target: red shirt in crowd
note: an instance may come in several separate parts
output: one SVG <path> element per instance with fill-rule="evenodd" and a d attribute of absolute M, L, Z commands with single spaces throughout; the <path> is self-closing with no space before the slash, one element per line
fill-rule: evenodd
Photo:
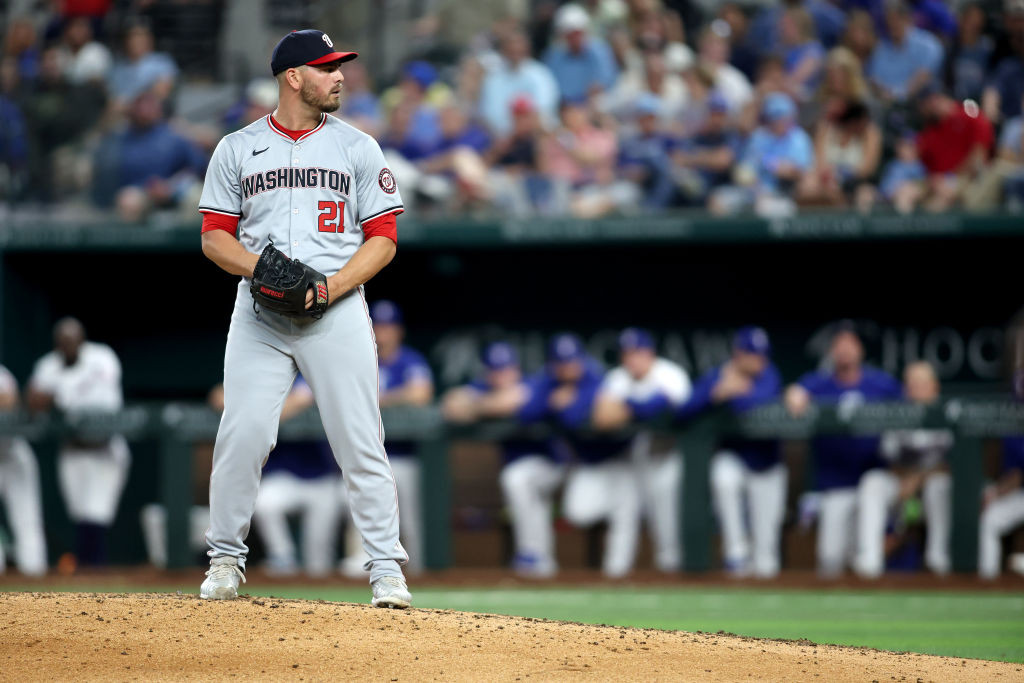
<path fill-rule="evenodd" d="M 990 122 L 983 113 L 978 110 L 977 105 L 970 106 L 969 110 L 960 102 L 946 118 L 927 127 L 920 133 L 917 140 L 919 155 L 922 163 L 930 174 L 942 174 L 958 171 L 976 146 L 980 145 L 990 153 L 994 144 L 994 132 Z"/>

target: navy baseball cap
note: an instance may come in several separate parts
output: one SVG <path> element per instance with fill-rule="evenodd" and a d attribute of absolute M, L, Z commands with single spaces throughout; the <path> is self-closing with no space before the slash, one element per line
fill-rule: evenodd
<path fill-rule="evenodd" d="M 649 349 L 653 350 L 655 346 L 653 336 L 645 330 L 635 327 L 631 327 L 626 329 L 620 334 L 618 342 L 621 351 L 625 351 L 641 349 Z"/>
<path fill-rule="evenodd" d="M 737 331 L 733 340 L 733 348 L 744 352 L 758 354 L 766 356 L 771 353 L 771 347 L 768 335 L 763 328 L 754 326 L 745 326 Z"/>
<path fill-rule="evenodd" d="M 370 310 L 371 319 L 374 324 L 403 324 L 403 317 L 401 311 L 394 302 L 387 300 L 380 300 L 371 305 Z"/>
<path fill-rule="evenodd" d="M 316 65 L 330 63 L 336 61 L 346 62 L 354 59 L 359 55 L 354 52 L 343 52 L 335 51 L 333 43 L 326 33 L 313 29 L 306 29 L 294 31 L 284 36 L 275 47 L 272 55 L 271 64 L 272 74 L 276 76 L 287 69 L 305 65 Z"/>
<path fill-rule="evenodd" d="M 585 353 L 582 341 L 577 335 L 569 333 L 557 334 L 551 340 L 548 347 L 548 361 L 555 363 L 559 363 L 575 361 L 583 358 Z"/>
<path fill-rule="evenodd" d="M 499 370 L 518 365 L 518 355 L 515 350 L 509 343 L 500 341 L 489 344 L 484 350 L 482 357 L 483 363 L 488 370 Z"/>

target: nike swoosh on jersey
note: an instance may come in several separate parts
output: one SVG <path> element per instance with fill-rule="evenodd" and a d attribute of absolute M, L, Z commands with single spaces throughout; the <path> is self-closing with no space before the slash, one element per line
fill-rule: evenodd
<path fill-rule="evenodd" d="M 268 150 L 270 146 L 258 151 L 254 149 L 252 152 L 252 156 L 256 156 Z"/>

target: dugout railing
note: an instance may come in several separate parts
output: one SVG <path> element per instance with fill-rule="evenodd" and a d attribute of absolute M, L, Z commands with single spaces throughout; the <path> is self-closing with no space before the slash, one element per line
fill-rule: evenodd
<path fill-rule="evenodd" d="M 737 416 L 723 411 L 711 412 L 683 423 L 661 421 L 644 427 L 677 435 L 686 461 L 682 507 L 686 570 L 702 572 L 713 567 L 712 540 L 714 531 L 707 470 L 717 440 L 727 435 L 801 442 L 820 434 L 872 435 L 893 429 L 951 429 L 956 437 L 948 459 L 953 481 L 953 513 L 952 552 L 955 571 L 965 572 L 975 570 L 983 468 L 982 448 L 984 440 L 1024 434 L 1024 405 L 999 399 L 955 398 L 930 406 L 903 403 L 863 404 L 838 408 L 813 406 L 800 418 L 791 417 L 780 404 L 770 404 Z M 202 404 L 169 403 L 131 406 L 116 414 L 81 415 L 73 419 L 51 416 L 0 415 L 0 436 L 22 436 L 31 442 L 58 441 L 69 436 L 93 441 L 118 432 L 133 440 L 149 440 L 157 446 L 158 458 L 158 497 L 167 510 L 168 567 L 188 567 L 195 561 L 188 547 L 188 521 L 192 487 L 193 449 L 197 443 L 213 441 L 220 416 Z M 465 425 L 445 424 L 436 406 L 421 408 L 391 408 L 381 411 L 388 438 L 417 441 L 422 462 L 426 566 L 434 570 L 452 566 L 452 480 L 449 469 L 450 444 L 458 440 L 495 441 L 514 436 L 547 437 L 559 432 L 554 426 L 542 424 L 524 426 L 508 420 Z M 279 440 L 307 440 L 324 438 L 319 416 L 313 409 L 281 425 Z"/>

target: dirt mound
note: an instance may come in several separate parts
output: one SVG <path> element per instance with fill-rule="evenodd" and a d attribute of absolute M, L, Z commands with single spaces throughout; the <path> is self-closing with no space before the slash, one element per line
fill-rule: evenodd
<path fill-rule="evenodd" d="M 224 602 L 201 601 L 196 595 L 48 593 L 0 593 L 0 680 L 44 680 L 219 679 L 238 678 L 309 680 L 537 680 L 586 678 L 596 680 L 807 680 L 1023 680 L 1022 665 L 789 642 L 770 641 L 719 634 L 698 634 L 588 625 L 438 610 L 389 611 L 356 604 L 253 598 Z"/>

